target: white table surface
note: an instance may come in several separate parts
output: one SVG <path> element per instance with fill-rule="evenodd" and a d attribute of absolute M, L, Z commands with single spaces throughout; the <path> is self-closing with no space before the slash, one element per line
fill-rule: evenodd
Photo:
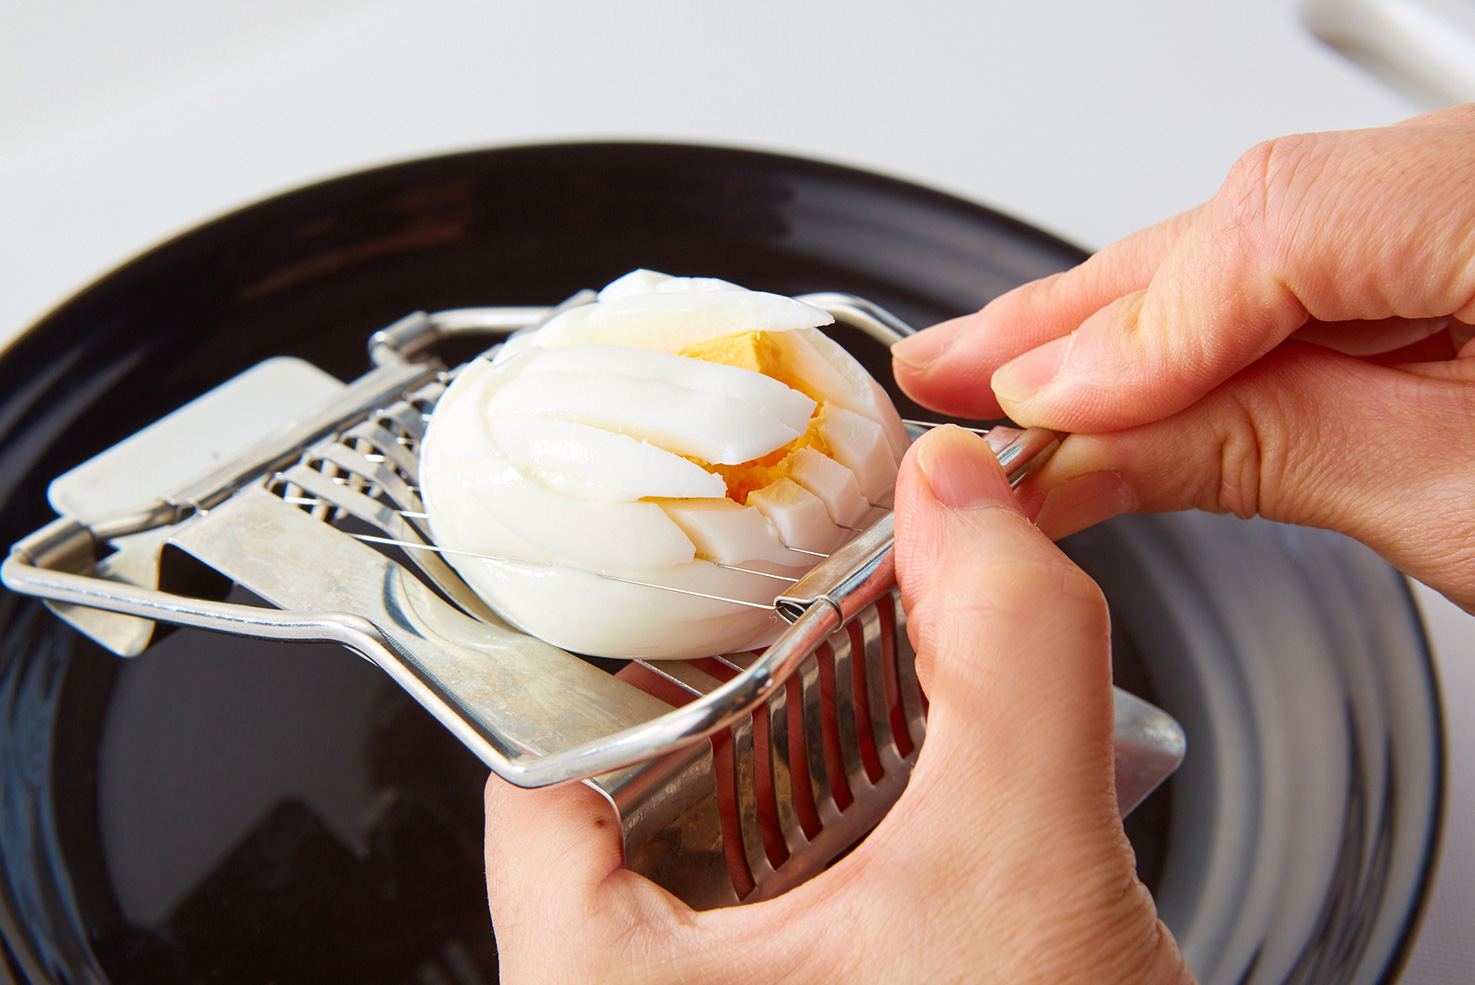
<path fill-rule="evenodd" d="M 185 0 L 53 0 L 0 6 L 0 341 L 7 339 L 89 281 L 146 248 L 225 211 L 313 180 L 404 158 L 485 145 L 587 138 L 648 138 L 756 147 L 847 163 L 928 184 L 984 202 L 1093 248 L 1211 196 L 1236 156 L 1260 139 L 1288 132 L 1380 125 L 1413 115 L 1422 108 L 1313 39 L 1290 0 L 1184 3 L 1180 0 L 1052 0 L 1007 4 L 936 0 L 750 0 L 742 5 L 666 0 L 504 2 L 499 0 L 261 0 L 246 6 Z M 1444 851 L 1434 898 L 1403 982 L 1416 985 L 1470 981 L 1475 970 L 1475 621 L 1433 593 L 1420 589 L 1447 695 L 1450 774 Z"/>

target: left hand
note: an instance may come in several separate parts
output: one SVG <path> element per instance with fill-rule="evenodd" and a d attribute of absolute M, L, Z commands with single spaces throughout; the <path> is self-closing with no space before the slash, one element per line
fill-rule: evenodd
<path fill-rule="evenodd" d="M 924 436 L 904 460 L 897 490 L 897 566 L 921 680 L 930 700 L 928 734 L 906 792 L 877 829 L 850 854 L 813 880 L 771 901 L 696 913 L 655 884 L 623 868 L 618 822 L 603 799 L 580 785 L 522 792 L 493 776 L 486 790 L 488 892 L 505 982 L 896 983 L 952 981 L 1188 985 L 1192 978 L 1136 872 L 1117 812 L 1113 784 L 1113 732 L 1108 624 L 1104 600 L 1095 585 L 1024 518 L 993 455 L 978 437 L 950 427 Z M 1049 599 L 1050 618 L 1039 618 L 1040 599 Z"/>

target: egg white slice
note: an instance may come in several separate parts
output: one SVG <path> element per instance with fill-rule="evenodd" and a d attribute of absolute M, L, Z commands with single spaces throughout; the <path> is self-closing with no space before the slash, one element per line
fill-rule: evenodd
<path fill-rule="evenodd" d="M 724 480 L 686 459 L 640 439 L 575 422 L 528 416 L 504 416 L 490 419 L 486 425 L 489 435 L 507 458 L 518 463 L 547 488 L 583 500 L 625 501 L 653 497 L 689 498 L 726 497 Z"/>
<path fill-rule="evenodd" d="M 737 464 L 755 459 L 795 439 L 802 431 L 780 421 L 761 407 L 725 396 L 652 380 L 549 372 L 512 379 L 492 397 L 487 406 L 492 415 L 531 415 L 568 420 L 635 436 L 674 453 L 718 464 Z"/>
<path fill-rule="evenodd" d="M 520 371 L 520 376 L 527 377 L 549 372 L 606 376 L 655 381 L 705 393 L 719 394 L 760 408 L 797 432 L 802 431 L 816 408 L 816 401 L 778 380 L 743 368 L 672 354 L 623 346 L 590 344 L 545 351 L 530 359 Z"/>
<path fill-rule="evenodd" d="M 496 517 L 510 532 L 556 559 L 588 568 L 670 567 L 695 559 L 693 544 L 659 506 L 648 502 L 604 502 L 573 499 L 547 489 L 524 476 L 513 464 L 503 461 L 485 460 L 464 465 L 456 477 L 489 517 Z M 488 544 L 482 554 L 505 555 L 502 545 Z"/>
<path fill-rule="evenodd" d="M 781 332 L 833 323 L 833 317 L 823 310 L 781 295 L 722 289 L 640 294 L 619 294 L 607 301 L 578 306 L 558 315 L 533 332 L 510 339 L 501 358 L 509 358 L 531 345 L 550 349 L 581 344 L 625 345 L 672 353 L 714 338 L 751 331 Z"/>
<path fill-rule="evenodd" d="M 810 567 L 815 559 L 784 547 L 776 529 L 755 505 L 741 506 L 728 498 L 697 500 L 661 500 L 659 505 L 691 541 L 700 557 L 725 564 L 742 565 L 751 562 L 766 562 L 786 568 Z"/>
<path fill-rule="evenodd" d="M 437 517 L 451 516 L 434 524 L 435 539 L 462 553 L 446 556 L 472 588 L 491 603 L 510 624 L 568 650 L 629 658 L 678 659 L 765 645 L 777 637 L 783 626 L 766 604 L 776 593 L 773 580 L 695 560 L 660 569 L 631 568 L 627 558 L 613 558 L 621 563 L 598 572 L 567 566 L 505 527 L 476 500 L 468 486 L 450 476 L 436 485 Z M 741 514 L 751 512 L 727 500 L 666 501 L 691 504 L 725 502 Z M 763 607 L 740 607 L 722 599 L 749 598 Z M 621 577 L 677 589 L 652 588 L 613 579 Z M 779 548 L 784 556 L 804 559 L 794 577 L 813 560 Z M 777 545 L 777 535 L 768 529 L 768 543 Z"/>
<path fill-rule="evenodd" d="M 684 293 L 714 291 L 746 291 L 741 286 L 717 278 L 677 277 L 642 268 L 622 276 L 604 287 L 597 293 L 597 301 L 604 302 L 627 296 L 660 293 Z"/>
<path fill-rule="evenodd" d="M 897 470 L 897 462 L 892 456 L 882 426 L 874 420 L 838 407 L 828 407 L 819 432 L 829 447 L 832 457 L 855 475 L 865 498 L 872 504 L 883 505 L 890 503 Z"/>
<path fill-rule="evenodd" d="M 842 408 L 880 424 L 894 464 L 899 464 L 911 441 L 889 397 L 884 390 L 842 346 L 818 330 L 809 329 L 783 333 L 774 337 L 780 347 L 786 365 L 790 371 L 823 396 L 827 406 Z"/>
<path fill-rule="evenodd" d="M 617 582 L 593 573 L 565 567 L 547 568 L 490 560 L 465 559 L 457 566 L 472 588 L 493 603 L 517 601 L 502 614 L 510 624 L 567 650 L 630 659 L 686 659 L 764 646 L 776 639 L 785 624 L 772 608 L 736 607 L 732 604 L 661 589 Z M 733 573 L 704 562 L 696 562 L 660 573 L 642 573 L 649 578 L 672 582 L 674 587 L 732 599 L 754 588 L 695 574 L 703 570 L 720 575 Z M 765 588 L 771 599 L 774 590 Z"/>
<path fill-rule="evenodd" d="M 821 500 L 831 520 L 840 526 L 855 527 L 871 512 L 871 506 L 862 493 L 855 474 L 839 462 L 810 448 L 802 448 L 795 455 L 790 474 L 794 481 Z"/>
<path fill-rule="evenodd" d="M 805 550 L 826 553 L 837 547 L 847 539 L 847 532 L 832 521 L 822 501 L 790 478 L 782 478 L 748 494 L 748 504 L 756 507 L 774 526 L 784 545 Z"/>

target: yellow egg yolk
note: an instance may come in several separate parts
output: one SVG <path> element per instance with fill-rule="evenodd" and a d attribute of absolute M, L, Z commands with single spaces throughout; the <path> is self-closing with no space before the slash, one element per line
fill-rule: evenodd
<path fill-rule="evenodd" d="M 681 349 L 679 355 L 755 371 L 781 382 L 815 400 L 817 405 L 805 432 L 779 448 L 759 458 L 733 465 L 722 465 L 692 460 L 708 471 L 721 476 L 726 483 L 728 498 L 745 507 L 749 494 L 791 474 L 794 454 L 807 446 L 829 457 L 830 448 L 819 432 L 825 420 L 825 403 L 823 397 L 790 371 L 784 362 L 782 349 L 769 331 L 752 331 L 712 339 Z"/>

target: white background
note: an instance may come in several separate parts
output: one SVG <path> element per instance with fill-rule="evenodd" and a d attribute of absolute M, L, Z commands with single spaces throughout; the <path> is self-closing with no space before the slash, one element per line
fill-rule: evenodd
<path fill-rule="evenodd" d="M 1209 197 L 1239 153 L 1263 138 L 1289 132 L 1382 125 L 1423 108 L 1311 37 L 1290 0 L 1116 0 L 1035 0 L 1029 3 L 849 0 L 750 0 L 742 5 L 689 1 L 256 0 L 249 5 L 168 0 L 14 2 L 0 5 L 0 340 L 10 337 L 90 280 L 149 246 L 234 207 L 323 177 L 403 158 L 484 145 L 600 137 L 684 140 L 771 149 L 862 166 L 963 194 L 1094 248 Z M 1475 949 L 1475 621 L 1423 590 L 1448 696 L 1451 775 L 1445 855 L 1433 906 L 1405 981 L 1422 985 L 1469 980 Z"/>

